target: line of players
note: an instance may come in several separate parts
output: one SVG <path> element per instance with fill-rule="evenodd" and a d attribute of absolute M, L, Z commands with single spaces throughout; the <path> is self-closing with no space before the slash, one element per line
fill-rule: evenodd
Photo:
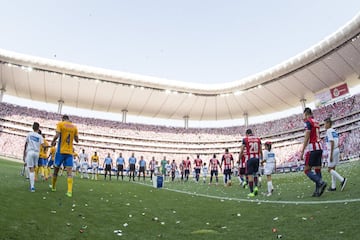
<path fill-rule="evenodd" d="M 171 177 L 171 181 L 179 180 L 182 182 L 187 182 L 192 171 L 194 179 L 198 184 L 201 174 L 203 183 L 206 183 L 206 178 L 210 175 L 210 184 L 214 183 L 219 184 L 219 170 L 223 171 L 224 179 L 224 186 L 231 186 L 231 177 L 234 172 L 237 173 L 240 183 L 245 189 L 248 185 L 248 178 L 246 172 L 246 154 L 243 154 L 236 164 L 234 164 L 234 159 L 232 154 L 226 148 L 220 162 L 217 158 L 215 153 L 207 165 L 198 154 L 192 163 L 189 156 L 178 165 L 175 160 L 171 162 L 164 157 L 159 164 L 154 158 L 147 164 L 145 159 L 141 156 L 138 162 L 133 152 L 127 163 L 121 152 L 114 163 L 109 153 L 104 159 L 101 167 L 100 162 L 100 158 L 96 151 L 90 158 L 83 148 L 80 154 L 73 153 L 74 162 L 73 167 L 74 174 L 80 174 L 82 178 L 86 178 L 98 181 L 99 171 L 104 171 L 104 179 L 106 180 L 108 175 L 110 181 L 115 165 L 116 167 L 115 172 L 117 179 L 124 180 L 124 175 L 127 175 L 129 179 L 135 181 L 136 174 L 140 181 L 141 174 L 145 182 L 146 171 L 150 173 L 150 181 L 154 175 L 163 175 L 166 180 L 167 176 Z M 50 175 L 50 170 L 54 162 L 56 150 L 55 146 L 50 146 L 43 133 L 44 141 L 40 148 L 38 165 L 35 169 L 35 180 L 37 180 L 39 175 L 42 180 L 47 180 Z M 271 175 L 275 168 L 275 155 L 271 150 L 271 142 L 265 142 L 264 158 L 262 162 L 262 166 L 266 162 L 265 173 L 268 179 L 268 191 L 267 195 L 270 196 L 273 190 Z M 256 182 L 255 191 L 257 191 L 258 174 L 254 174 L 254 181 Z"/>
<path fill-rule="evenodd" d="M 162 175 L 165 179 L 168 175 L 174 183 L 175 179 L 184 182 L 188 182 L 191 171 L 195 181 L 199 183 L 201 175 L 203 183 L 206 183 L 206 179 L 210 174 L 210 184 L 214 183 L 219 184 L 219 170 L 223 171 L 224 179 L 224 186 L 231 186 L 231 178 L 234 172 L 238 177 L 241 185 L 246 189 L 248 185 L 248 178 L 246 172 L 246 154 L 243 155 L 235 165 L 233 156 L 227 148 L 221 158 L 221 162 L 217 158 L 215 153 L 208 164 L 197 155 L 195 159 L 191 161 L 189 156 L 178 165 L 175 160 L 171 162 L 164 157 L 159 164 L 153 156 L 148 164 L 142 155 L 138 162 L 133 152 L 127 163 L 121 152 L 114 162 L 110 153 L 105 157 L 101 167 L 99 155 L 95 152 L 90 158 L 83 148 L 80 154 L 74 153 L 74 161 L 73 170 L 76 174 L 80 174 L 82 178 L 86 178 L 90 179 L 89 172 L 90 169 L 91 180 L 97 180 L 99 175 L 99 171 L 104 171 L 104 179 L 106 180 L 108 175 L 110 181 L 114 170 L 117 180 L 124 180 L 124 175 L 127 175 L 129 181 L 135 181 L 135 175 L 140 182 L 141 175 L 145 182 L 146 172 L 150 174 L 150 182 L 154 175 Z M 264 157 L 260 165 L 265 166 L 263 170 L 268 179 L 268 197 L 273 192 L 273 188 L 271 178 L 271 174 L 275 169 L 275 155 L 271 150 L 271 142 L 265 142 Z M 257 186 L 258 176 L 259 169 L 253 178 Z M 53 157 L 53 152 L 51 149 L 50 157 Z"/>
<path fill-rule="evenodd" d="M 89 168 L 92 168 L 92 179 L 97 179 L 99 170 L 99 157 L 96 152 L 91 158 L 91 167 L 89 166 L 88 157 L 84 150 L 77 156 L 72 147 L 72 139 L 78 140 L 77 129 L 70 121 L 68 116 L 64 115 L 62 121 L 58 123 L 55 138 L 52 140 L 51 147 L 39 129 L 39 124 L 35 122 L 32 127 L 34 131 L 29 133 L 26 139 L 24 151 L 24 161 L 30 173 L 31 192 L 35 191 L 34 184 L 34 180 L 40 172 L 42 177 L 45 181 L 49 176 L 50 168 L 56 159 L 57 163 L 54 170 L 54 176 L 52 180 L 52 191 L 57 191 L 54 187 L 60 165 L 64 163 L 61 159 L 64 153 L 70 161 L 66 161 L 65 165 L 68 173 L 68 190 L 67 195 L 72 197 L 72 177 L 71 166 L 75 166 L 75 172 L 80 164 L 81 173 L 87 174 Z M 251 129 L 246 129 L 246 135 L 242 140 L 239 157 L 239 178 L 244 186 L 248 186 L 250 190 L 249 197 L 254 197 L 258 192 L 258 175 L 260 163 L 266 163 L 265 171 L 268 181 L 268 196 L 272 194 L 273 188 L 271 178 L 271 174 L 275 169 L 275 155 L 271 150 L 271 142 L 265 142 L 265 151 L 263 152 L 260 138 L 254 136 Z M 319 123 L 313 119 L 311 108 L 304 108 L 305 135 L 301 155 L 301 159 L 305 158 L 305 166 L 304 173 L 314 182 L 316 187 L 313 196 L 321 196 L 328 184 L 322 180 L 321 165 L 322 149 L 319 142 L 320 136 Z M 347 179 L 338 174 L 335 168 L 339 160 L 338 134 L 332 127 L 332 122 L 329 117 L 325 121 L 327 150 L 328 149 L 329 166 L 328 170 L 332 178 L 332 183 L 329 191 L 336 191 L 336 180 L 340 180 L 341 192 L 346 187 Z M 232 154 L 226 148 L 220 163 L 215 154 L 209 162 L 209 166 L 211 171 L 210 185 L 215 177 L 218 184 L 218 169 L 223 170 L 225 185 L 231 185 L 231 178 L 234 161 Z M 191 161 L 188 157 L 177 166 L 175 160 L 171 163 L 164 158 L 161 162 L 161 173 L 165 178 L 167 173 L 171 172 L 172 181 L 181 174 L 181 181 L 188 181 L 191 167 Z M 205 163 L 201 160 L 199 154 L 193 162 L 196 182 L 199 182 L 201 170 L 203 171 L 204 180 L 206 180 L 208 169 Z M 129 182 L 131 179 L 135 181 L 136 166 L 137 160 L 133 153 L 128 160 Z M 113 166 L 113 161 L 109 153 L 103 163 L 104 173 L 106 180 L 108 174 L 111 181 L 111 173 Z M 125 167 L 125 160 L 120 152 L 120 156 L 116 159 L 117 173 L 117 180 L 120 173 L 123 180 Z M 70 126 L 67 134 L 68 138 L 60 138 L 61 140 L 59 155 L 55 154 L 55 147 L 57 140 L 62 133 L 62 125 Z M 137 166 L 139 166 L 138 175 L 139 180 L 142 172 L 144 181 L 145 179 L 146 162 L 142 156 Z M 160 168 L 153 157 L 149 164 L 151 176 L 159 173 Z M 79 163 L 73 163 L 73 158 L 79 158 Z M 50 147 L 50 154 L 47 158 L 47 152 Z M 38 158 L 38 164 L 35 163 Z M 34 166 L 36 174 L 34 174 Z"/>

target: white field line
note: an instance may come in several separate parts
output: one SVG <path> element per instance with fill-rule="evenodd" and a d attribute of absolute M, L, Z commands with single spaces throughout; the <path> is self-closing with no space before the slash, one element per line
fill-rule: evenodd
<path fill-rule="evenodd" d="M 281 204 L 305 205 L 327 204 L 337 204 L 341 203 L 346 204 L 352 202 L 360 202 L 360 199 L 352 199 L 334 200 L 330 200 L 308 201 L 283 201 L 265 200 L 261 200 L 254 198 L 253 199 L 245 198 L 224 197 L 211 195 L 202 194 L 194 192 L 190 192 L 179 190 L 167 188 L 161 188 L 168 191 L 170 191 L 185 194 L 195 196 L 209 198 L 223 200 L 242 202 L 260 203 Z M 148 184 L 137 182 L 132 182 L 134 183 L 143 185 L 151 187 L 153 187 L 154 186 Z"/>

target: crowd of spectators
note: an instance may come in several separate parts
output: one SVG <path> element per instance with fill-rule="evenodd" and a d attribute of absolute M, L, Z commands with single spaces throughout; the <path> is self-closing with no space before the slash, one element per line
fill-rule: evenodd
<path fill-rule="evenodd" d="M 281 164 L 286 164 L 290 162 L 295 162 L 300 158 L 300 149 L 303 133 L 302 113 L 292 115 L 292 116 L 263 123 L 246 126 L 240 126 L 217 128 L 183 128 L 119 122 L 115 121 L 75 116 L 69 118 L 77 125 L 80 133 L 80 139 L 86 139 L 76 148 L 84 148 L 90 155 L 96 150 L 100 156 L 105 156 L 110 152 L 115 158 L 120 151 L 125 156 L 130 156 L 132 152 L 149 159 L 153 156 L 160 161 L 165 155 L 169 161 L 175 159 L 179 161 L 185 159 L 187 155 L 193 156 L 202 151 L 204 160 L 210 159 L 213 153 L 221 154 L 224 148 L 228 148 L 233 152 L 237 152 L 240 145 L 241 134 L 245 132 L 246 128 L 252 128 L 257 135 L 274 142 L 274 150 Z M 54 134 L 56 124 L 61 118 L 60 114 L 0 102 L 0 155 L 11 155 L 18 158 L 22 156 L 25 129 L 29 129 L 33 121 L 39 121 L 47 133 Z M 314 114 L 318 120 L 322 121 L 329 116 L 335 119 L 335 128 L 340 132 L 342 156 L 345 158 L 358 154 L 359 144 L 360 94 L 315 109 Z"/>

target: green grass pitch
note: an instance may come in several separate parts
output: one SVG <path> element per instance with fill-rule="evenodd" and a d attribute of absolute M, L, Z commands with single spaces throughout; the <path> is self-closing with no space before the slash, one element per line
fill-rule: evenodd
<path fill-rule="evenodd" d="M 275 188 L 273 196 L 267 197 L 262 194 L 266 188 L 266 180 L 264 179 L 258 196 L 252 200 L 245 197 L 249 191 L 238 186 L 238 180 L 233 180 L 233 186 L 228 187 L 189 182 L 184 184 L 165 182 L 163 189 L 153 189 L 148 177 L 145 184 L 129 182 L 127 178 L 118 182 L 114 176 L 111 181 L 104 181 L 102 176 L 96 181 L 74 177 L 73 198 L 65 197 L 66 180 L 64 176 L 58 178 L 57 192 L 48 191 L 48 182 L 36 181 L 36 193 L 29 192 L 29 183 L 24 177 L 20 176 L 21 164 L 0 158 L 0 192 L 1 196 L 0 213 L 0 239 L 169 239 L 278 239 L 357 239 L 360 233 L 359 215 L 360 211 L 360 170 L 359 161 L 339 165 L 338 171 L 350 179 L 344 191 L 326 192 L 319 198 L 312 198 L 313 184 L 301 173 L 276 174 L 272 177 Z M 330 175 L 323 169 L 323 178 L 330 184 Z M 113 232 L 121 229 L 121 236 Z"/>

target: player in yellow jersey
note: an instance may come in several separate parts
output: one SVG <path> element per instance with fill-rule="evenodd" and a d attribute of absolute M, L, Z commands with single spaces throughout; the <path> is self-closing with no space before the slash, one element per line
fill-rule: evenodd
<path fill-rule="evenodd" d="M 48 161 L 49 159 L 47 166 L 47 170 L 49 174 L 49 177 L 51 177 L 50 172 L 51 172 L 51 168 L 54 164 L 55 156 L 56 152 L 56 148 L 55 146 L 51 146 L 50 149 L 50 153 L 48 157 Z"/>
<path fill-rule="evenodd" d="M 36 179 L 39 173 L 41 174 L 41 178 L 47 180 L 49 174 L 47 170 L 47 162 L 48 150 L 50 147 L 49 143 L 48 142 L 45 138 L 45 134 L 42 134 L 42 136 L 44 140 L 43 144 L 41 144 L 40 148 L 38 166 L 38 170 L 36 173 Z"/>
<path fill-rule="evenodd" d="M 52 179 L 52 185 L 50 185 L 52 191 L 56 191 L 56 184 L 59 168 L 62 164 L 66 168 L 67 174 L 67 179 L 68 189 L 66 194 L 68 197 L 72 197 L 73 181 L 72 171 L 73 163 L 73 141 L 78 142 L 79 140 L 77 127 L 70 121 L 68 116 L 64 115 L 61 122 L 58 123 L 56 127 L 56 134 L 53 139 L 51 145 L 55 146 L 57 140 L 59 139 L 56 153 L 55 157 L 53 178 Z"/>
<path fill-rule="evenodd" d="M 99 155 L 98 157 L 97 152 L 94 152 L 94 154 L 91 158 L 91 165 L 93 174 L 92 179 L 93 180 L 97 180 L 98 178 L 99 161 Z"/>

